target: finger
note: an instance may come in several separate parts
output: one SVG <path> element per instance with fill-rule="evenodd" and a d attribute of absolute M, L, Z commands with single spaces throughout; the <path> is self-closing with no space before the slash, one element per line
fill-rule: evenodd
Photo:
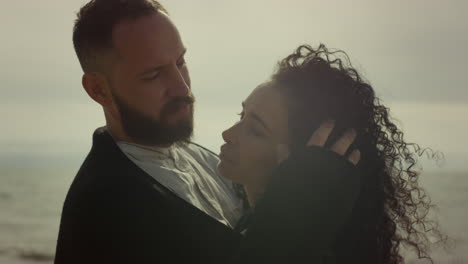
<path fill-rule="evenodd" d="M 344 155 L 348 149 L 355 139 L 356 137 L 356 132 L 354 129 L 350 129 L 341 137 L 336 141 L 330 149 L 331 150 L 339 154 L 340 155 Z"/>
<path fill-rule="evenodd" d="M 276 151 L 277 153 L 277 164 L 279 164 L 281 163 L 289 157 L 289 149 L 287 144 L 278 144 L 277 147 Z"/>
<path fill-rule="evenodd" d="M 306 145 L 307 146 L 324 146 L 335 125 L 335 121 L 333 120 L 328 120 L 330 121 L 323 122 L 320 126 L 312 135 Z"/>
<path fill-rule="evenodd" d="M 361 155 L 361 154 L 359 150 L 355 150 L 349 155 L 348 160 L 355 165 L 358 165 L 356 164 L 360 161 Z"/>

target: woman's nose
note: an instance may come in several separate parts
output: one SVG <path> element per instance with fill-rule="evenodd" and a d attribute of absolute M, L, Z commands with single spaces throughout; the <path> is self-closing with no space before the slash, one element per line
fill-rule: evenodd
<path fill-rule="evenodd" d="M 235 125 L 231 127 L 223 132 L 222 133 L 222 137 L 226 143 L 233 143 L 235 142 L 234 138 L 234 129 Z"/>

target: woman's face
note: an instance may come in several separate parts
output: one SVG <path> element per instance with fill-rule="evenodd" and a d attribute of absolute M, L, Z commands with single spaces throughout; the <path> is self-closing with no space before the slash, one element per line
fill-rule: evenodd
<path fill-rule="evenodd" d="M 218 170 L 221 175 L 237 183 L 259 187 L 265 185 L 267 178 L 278 163 L 277 152 L 278 144 L 287 144 L 287 109 L 285 101 L 279 90 L 275 87 L 273 83 L 269 82 L 256 87 L 243 103 L 243 109 L 240 120 L 222 134 L 223 138 L 226 143 L 221 147 L 220 162 L 218 166 Z"/>

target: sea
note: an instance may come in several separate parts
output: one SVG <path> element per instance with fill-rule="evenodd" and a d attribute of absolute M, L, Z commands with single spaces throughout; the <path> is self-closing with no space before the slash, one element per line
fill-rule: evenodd
<path fill-rule="evenodd" d="M 62 206 L 69 187 L 78 168 L 71 169 L 0 169 L 0 264 L 53 263 Z M 435 263 L 468 263 L 468 172 L 441 172 L 423 172 L 421 176 L 421 184 L 428 192 L 437 207 L 433 214 L 440 224 L 442 231 L 449 236 L 449 242 L 444 246 L 439 246 L 433 249 L 432 255 Z M 406 263 L 429 263 L 418 259 L 412 253 L 406 253 Z"/>

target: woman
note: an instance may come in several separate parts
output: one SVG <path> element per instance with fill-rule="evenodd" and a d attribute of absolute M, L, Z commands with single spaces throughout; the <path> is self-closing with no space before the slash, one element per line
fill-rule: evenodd
<path fill-rule="evenodd" d="M 410 246 L 420 257 L 432 260 L 428 255 L 429 234 L 442 238 L 435 224 L 426 217 L 431 204 L 423 189 L 418 186 L 418 173 L 413 169 L 417 156 L 424 154 L 417 144 L 404 142 L 403 134 L 390 119 L 388 108 L 382 105 L 369 84 L 362 80 L 357 71 L 351 67 L 344 51 L 330 52 L 323 44 L 316 49 L 302 45 L 293 53 L 279 63 L 279 67 L 270 80 L 256 88 L 244 102 L 240 120 L 222 134 L 226 143 L 221 149 L 221 161 L 218 168 L 221 175 L 243 186 L 247 202 L 254 212 L 252 219 L 266 211 L 259 207 L 264 200 L 265 207 L 276 205 L 267 199 L 275 199 L 269 190 L 288 183 L 276 179 L 275 174 L 284 174 L 278 177 L 288 178 L 291 171 L 312 173 L 314 169 L 305 162 L 285 165 L 282 173 L 278 173 L 278 161 L 300 159 L 311 134 L 324 122 L 331 119 L 336 121 L 320 127 L 335 127 L 328 138 L 324 137 L 324 149 L 333 149 L 338 138 L 355 139 L 354 144 L 343 153 L 342 161 L 327 162 L 336 157 L 324 151 L 309 155 L 310 160 L 325 157 L 316 167 L 346 166 L 343 162 L 347 159 L 358 166 L 359 180 L 342 178 L 335 182 L 324 178 L 334 174 L 309 175 L 316 181 L 307 186 L 309 193 L 322 192 L 321 196 L 317 195 L 313 199 L 325 199 L 326 203 L 310 203 L 311 207 L 300 206 L 292 215 L 312 221 L 319 217 L 321 222 L 314 222 L 317 227 L 308 228 L 307 223 L 297 224 L 309 236 L 314 236 L 324 230 L 329 230 L 319 240 L 309 241 L 313 246 L 296 251 L 299 255 L 309 250 L 324 256 L 317 256 L 339 263 L 403 263 L 399 245 Z M 299 216 L 300 211 L 312 209 L 321 214 Z M 288 188 L 289 193 L 280 199 L 287 199 L 301 190 Z M 343 196 L 340 203 L 333 204 L 334 198 Z M 258 227 L 249 220 L 247 236 L 252 226 Z M 337 218 L 342 219 L 342 223 L 331 223 Z M 311 197 L 304 195 L 300 203 Z M 314 251 L 317 246 L 323 247 L 321 251 Z M 288 222 L 294 230 L 296 223 Z M 296 237 L 288 237 L 298 241 L 299 230 Z M 334 57 L 344 53 L 344 58 Z M 281 230 L 280 224 L 273 230 Z M 325 185 L 320 180 L 328 180 Z M 343 185 L 340 181 L 350 181 Z M 289 236 L 287 231 L 281 235 Z M 297 198 L 293 207 L 297 207 Z M 329 188 L 323 193 L 322 188 Z M 306 236 L 299 239 L 307 240 Z"/>

